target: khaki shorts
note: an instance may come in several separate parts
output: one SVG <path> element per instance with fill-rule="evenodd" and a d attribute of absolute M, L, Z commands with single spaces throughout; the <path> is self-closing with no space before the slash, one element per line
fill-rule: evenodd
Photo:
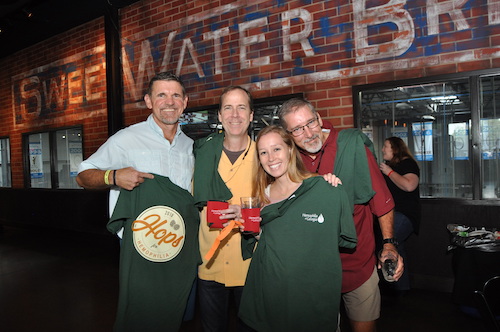
<path fill-rule="evenodd" d="M 376 267 L 375 267 L 372 275 L 365 283 L 353 291 L 342 294 L 342 298 L 344 302 L 346 313 L 350 320 L 362 322 L 367 321 L 374 321 L 380 317 L 381 300 L 380 291 L 378 286 L 379 278 Z"/>

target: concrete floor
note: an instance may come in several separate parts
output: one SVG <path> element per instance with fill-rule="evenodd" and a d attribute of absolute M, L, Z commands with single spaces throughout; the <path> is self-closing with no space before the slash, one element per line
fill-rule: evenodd
<path fill-rule="evenodd" d="M 43 331 L 60 332 L 89 332 L 112 331 L 116 308 L 118 289 L 118 267 L 119 245 L 115 237 L 56 230 L 4 227 L 0 234 L 0 331 L 7 332 Z M 383 295 L 382 316 L 378 322 L 378 332 L 480 332 L 484 330 L 480 320 L 464 314 L 452 303 L 451 294 L 420 290 L 412 290 L 401 299 Z M 198 313 L 193 321 L 184 323 L 181 328 L 182 332 L 201 331 Z M 343 321 L 342 332 L 349 332 L 350 328 Z"/>

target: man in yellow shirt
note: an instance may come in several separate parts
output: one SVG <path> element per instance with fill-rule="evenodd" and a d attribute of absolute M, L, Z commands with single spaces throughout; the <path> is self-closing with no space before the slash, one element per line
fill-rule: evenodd
<path fill-rule="evenodd" d="M 234 209 L 231 205 L 239 205 L 241 197 L 252 195 L 252 182 L 254 171 L 255 145 L 248 133 L 248 129 L 253 119 L 253 101 L 249 92 L 241 87 L 233 86 L 224 90 L 220 98 L 220 108 L 218 112 L 218 118 L 225 132 L 211 135 L 195 142 L 194 152 L 195 156 L 194 189 L 194 195 L 195 201 L 199 207 L 203 207 L 200 218 L 200 229 L 199 233 L 200 249 L 203 259 L 203 263 L 199 268 L 198 292 L 202 324 L 204 332 L 221 331 L 228 331 L 228 313 L 230 297 L 234 297 L 237 312 L 250 261 L 250 259 L 244 261 L 241 252 L 241 234 L 238 228 L 234 228 L 220 244 L 211 259 L 207 261 L 205 256 L 216 240 L 221 230 L 210 228 L 207 223 L 207 213 L 206 202 L 210 200 L 225 201 L 229 202 L 231 208 L 222 211 L 229 218 L 240 217 L 239 210 Z M 239 321 L 238 331 L 249 331 L 243 322 Z"/>

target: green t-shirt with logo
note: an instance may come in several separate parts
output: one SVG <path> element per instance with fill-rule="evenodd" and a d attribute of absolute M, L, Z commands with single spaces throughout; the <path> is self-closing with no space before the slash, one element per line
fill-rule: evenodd
<path fill-rule="evenodd" d="M 262 234 L 252 258 L 241 301 L 239 314 L 245 323 L 257 331 L 335 331 L 337 326 L 340 298 L 342 272 L 339 251 L 339 247 L 354 248 L 356 244 L 356 234 L 352 216 L 352 208 L 343 186 L 333 187 L 321 177 L 314 177 L 305 180 L 302 184 L 288 199 L 267 206 L 261 211 L 262 223 Z"/>
<path fill-rule="evenodd" d="M 121 190 L 118 201 L 107 227 L 112 233 L 116 233 L 123 227 L 124 231 L 121 246 L 119 276 L 119 300 L 115 325 L 115 331 L 179 331 L 189 294 L 197 273 L 197 268 L 201 261 L 198 242 L 199 214 L 190 193 L 174 184 L 166 177 L 155 175 L 155 179 L 145 179 L 145 182 L 131 191 Z"/>

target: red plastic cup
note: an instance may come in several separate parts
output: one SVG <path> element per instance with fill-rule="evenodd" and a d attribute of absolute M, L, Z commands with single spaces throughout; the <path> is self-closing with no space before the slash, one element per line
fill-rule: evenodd
<path fill-rule="evenodd" d="M 260 234 L 260 203 L 256 197 L 241 197 L 241 210 L 242 218 L 244 221 L 244 232 L 247 233 Z"/>
<path fill-rule="evenodd" d="M 219 218 L 222 214 L 219 210 L 224 210 L 228 208 L 228 202 L 220 201 L 207 201 L 207 222 L 209 227 L 211 228 L 218 229 L 222 229 L 223 227 L 223 223 L 227 222 L 229 220 L 223 220 Z"/>

